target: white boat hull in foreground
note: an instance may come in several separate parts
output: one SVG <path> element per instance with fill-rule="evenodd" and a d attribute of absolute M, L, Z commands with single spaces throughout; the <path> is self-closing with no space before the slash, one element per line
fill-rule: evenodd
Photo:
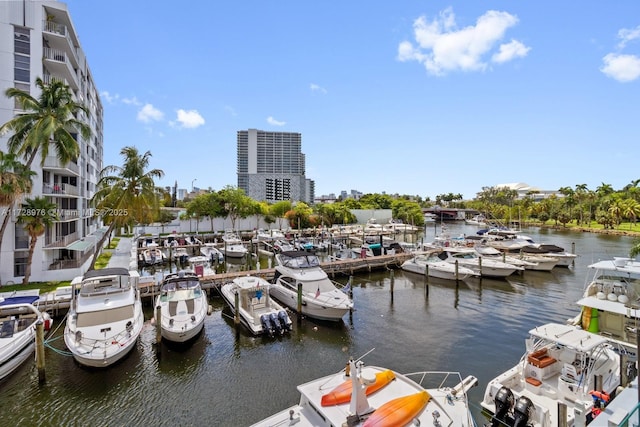
<path fill-rule="evenodd" d="M 162 338 L 172 342 L 181 343 L 187 342 L 193 339 L 203 330 L 205 319 L 209 309 L 206 291 L 201 288 L 198 277 L 195 273 L 187 271 L 180 272 L 171 274 L 165 277 L 161 286 L 160 295 L 157 297 L 155 307 L 160 309 L 161 334 Z"/>
<path fill-rule="evenodd" d="M 362 362 L 355 362 L 351 359 L 346 370 L 297 386 L 301 395 L 299 403 L 267 418 L 253 425 L 253 427 L 292 426 L 308 427 L 361 426 L 441 426 L 472 427 L 476 425 L 471 414 L 467 397 L 468 390 L 477 384 L 477 380 L 473 375 L 462 380 L 459 373 L 439 372 L 420 372 L 404 375 L 388 369 L 372 366 L 363 366 Z M 369 386 L 377 389 L 374 393 L 368 390 Z M 426 383 L 433 384 L 433 388 L 429 388 Z M 345 375 L 348 369 L 350 376 Z"/>
<path fill-rule="evenodd" d="M 428 267 L 428 276 L 434 278 L 449 280 L 463 280 L 478 275 L 472 270 L 462 266 L 458 266 L 457 271 L 454 264 L 440 260 L 437 256 L 417 255 L 414 257 L 404 262 L 401 266 L 402 270 L 424 275 L 427 275 L 427 265 Z"/>
<path fill-rule="evenodd" d="M 71 302 L 64 333 L 64 341 L 76 361 L 83 365 L 91 367 L 107 367 L 117 362 L 128 354 L 135 346 L 144 322 L 142 307 L 137 283 L 140 275 L 135 271 L 128 271 L 123 268 L 110 268 L 101 270 L 88 271 L 83 278 L 75 278 L 71 285 L 81 289 Z"/>

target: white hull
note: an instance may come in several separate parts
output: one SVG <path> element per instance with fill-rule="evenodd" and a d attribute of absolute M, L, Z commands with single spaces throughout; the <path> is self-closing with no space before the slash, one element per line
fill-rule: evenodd
<path fill-rule="evenodd" d="M 188 341 L 196 337 L 204 328 L 204 319 L 200 322 L 195 324 L 194 326 L 184 330 L 175 330 L 168 327 L 163 327 L 161 330 L 161 335 L 163 339 L 174 342 L 179 343 L 183 343 Z"/>
<path fill-rule="evenodd" d="M 119 361 L 133 349 L 142 330 L 144 319 L 139 292 L 137 287 L 139 276 L 137 272 L 119 268 L 109 268 L 101 270 L 88 271 L 83 278 L 74 279 L 71 286 L 80 286 L 80 291 L 73 300 L 67 318 L 64 334 L 64 341 L 76 361 L 83 365 L 91 367 L 107 367 Z"/>
<path fill-rule="evenodd" d="M 37 294 L 5 298 L 0 297 L 0 380 L 8 376 L 20 366 L 33 356 L 35 349 L 36 322 L 43 319 L 45 331 L 48 331 L 51 325 L 51 319 L 48 313 L 39 311 L 35 305 L 38 298 Z"/>
<path fill-rule="evenodd" d="M 426 266 L 428 265 L 428 275 L 429 277 L 447 280 L 463 280 L 476 275 L 472 270 L 462 267 L 458 267 L 458 273 L 455 272 L 455 266 L 445 261 L 436 263 L 432 262 L 427 263 L 417 262 L 413 259 L 411 259 L 404 262 L 401 267 L 403 270 L 419 274 L 426 275 L 427 274 L 427 270 Z"/>
<path fill-rule="evenodd" d="M 335 296 L 338 295 L 343 299 L 344 294 L 339 290 L 335 290 L 330 293 L 321 294 L 317 299 L 315 295 L 303 294 L 302 303 L 302 314 L 309 317 L 321 320 L 334 321 L 340 321 L 346 313 L 350 310 L 351 306 L 344 303 L 335 304 L 336 299 Z M 297 293 L 290 291 L 279 285 L 272 285 L 270 289 L 271 295 L 286 306 L 297 312 Z M 335 292 L 339 294 L 333 294 Z"/>
<path fill-rule="evenodd" d="M 253 335 L 265 335 L 284 334 L 292 329 L 292 323 L 284 308 L 271 298 L 269 290 L 272 285 L 262 278 L 251 276 L 244 276 L 235 279 L 221 287 L 220 292 L 234 315 L 238 314 L 241 322 Z M 236 292 L 240 306 L 236 308 Z"/>

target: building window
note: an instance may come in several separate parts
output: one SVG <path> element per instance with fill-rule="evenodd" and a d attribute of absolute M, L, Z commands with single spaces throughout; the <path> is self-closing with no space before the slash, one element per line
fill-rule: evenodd
<path fill-rule="evenodd" d="M 25 28 L 14 27 L 14 80 L 22 82 L 30 82 L 30 39 L 29 30 Z"/>
<path fill-rule="evenodd" d="M 27 263 L 28 255 L 28 251 L 15 251 L 14 254 L 14 277 L 22 277 L 25 275 Z"/>
<path fill-rule="evenodd" d="M 29 236 L 27 232 L 24 228 L 22 224 L 16 224 L 15 229 L 15 249 L 28 249 L 29 245 Z"/>

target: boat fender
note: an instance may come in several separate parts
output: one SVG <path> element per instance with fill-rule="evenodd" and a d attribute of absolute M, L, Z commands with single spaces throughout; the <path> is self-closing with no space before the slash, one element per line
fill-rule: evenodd
<path fill-rule="evenodd" d="M 512 392 L 509 388 L 505 387 L 501 387 L 496 394 L 494 400 L 495 408 L 495 412 L 492 418 L 491 423 L 491 427 L 499 427 L 504 425 L 506 417 L 514 402 L 514 397 Z"/>
<path fill-rule="evenodd" d="M 270 313 L 269 315 L 269 319 L 271 323 L 273 330 L 278 333 L 281 334 L 283 333 L 283 328 L 282 328 L 278 319 L 275 313 Z"/>
<path fill-rule="evenodd" d="M 526 427 L 534 407 L 533 402 L 528 398 L 524 396 L 520 396 L 516 402 L 514 408 L 514 422 L 513 427 Z"/>

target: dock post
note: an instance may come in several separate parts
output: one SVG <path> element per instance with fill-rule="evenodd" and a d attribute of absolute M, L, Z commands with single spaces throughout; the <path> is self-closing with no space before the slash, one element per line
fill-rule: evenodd
<path fill-rule="evenodd" d="M 395 283 L 394 274 L 394 270 L 391 270 L 390 273 L 390 285 L 391 301 L 393 304 L 394 292 L 394 281 Z"/>
<path fill-rule="evenodd" d="M 429 295 L 429 266 L 427 263 L 425 270 L 425 299 L 428 299 Z"/>
<path fill-rule="evenodd" d="M 160 344 L 162 339 L 161 329 L 162 327 L 161 311 L 161 307 L 159 304 L 155 309 L 155 315 L 156 337 L 156 344 Z"/>
<path fill-rule="evenodd" d="M 481 276 L 482 274 L 482 257 L 478 257 L 479 272 Z"/>
<path fill-rule="evenodd" d="M 459 280 L 459 264 L 458 260 L 455 260 L 455 265 L 454 263 L 455 271 L 455 279 L 457 283 Z"/>
<path fill-rule="evenodd" d="M 303 298 L 302 291 L 302 284 L 300 281 L 297 285 L 297 310 L 298 314 L 297 318 L 298 322 L 300 322 L 302 318 L 302 302 Z"/>
<path fill-rule="evenodd" d="M 567 427 L 567 405 L 564 403 L 560 403 L 559 401 L 558 406 L 558 416 L 557 425 L 560 427 Z"/>
<path fill-rule="evenodd" d="M 45 375 L 45 361 L 44 338 L 44 323 L 40 318 L 36 323 L 36 364 L 38 372 L 38 376 L 39 384 L 43 384 L 46 380 Z"/>
<path fill-rule="evenodd" d="M 353 276 L 350 276 L 349 281 L 350 288 L 349 289 L 349 298 L 353 304 Z M 349 316 L 350 324 L 353 325 L 353 306 L 352 306 L 349 311 Z"/>
<path fill-rule="evenodd" d="M 234 324 L 237 330 L 239 328 L 240 322 L 240 300 L 239 302 L 240 297 L 238 292 L 236 291 L 234 295 L 234 308 L 235 306 L 234 313 Z"/>

